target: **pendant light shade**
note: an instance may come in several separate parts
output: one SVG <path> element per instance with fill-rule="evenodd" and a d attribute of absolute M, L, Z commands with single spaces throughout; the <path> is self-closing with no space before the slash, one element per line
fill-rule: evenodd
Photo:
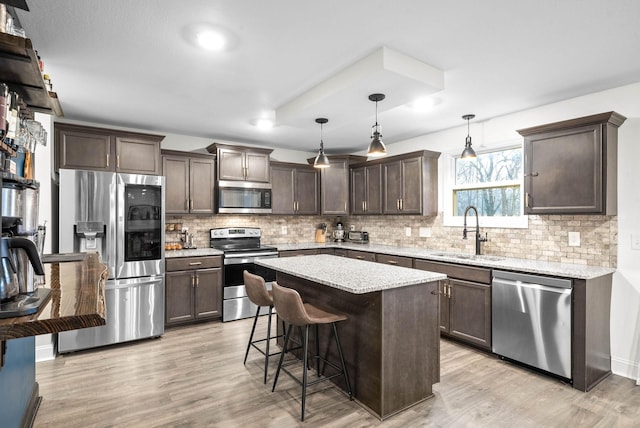
<path fill-rule="evenodd" d="M 327 157 L 324 152 L 323 142 L 322 135 L 323 125 L 329 121 L 325 118 L 316 118 L 315 122 L 320 124 L 321 133 L 320 146 L 318 153 L 314 161 L 313 166 L 317 168 L 325 168 L 330 167 L 329 159 Z"/>
<path fill-rule="evenodd" d="M 378 101 L 384 100 L 385 96 L 384 94 L 377 93 L 369 95 L 369 100 L 376 103 L 376 119 L 375 124 L 372 128 L 371 141 L 368 150 L 367 155 L 371 157 L 381 157 L 386 155 L 386 148 L 382 140 L 381 126 L 378 124 L 377 115 L 377 105 Z"/>
<path fill-rule="evenodd" d="M 465 141 L 465 147 L 461 155 L 461 159 L 471 159 L 476 158 L 476 154 L 472 147 L 471 139 L 469 129 L 469 121 L 474 118 L 475 118 L 475 114 L 467 114 L 461 117 L 467 121 L 468 127 L 468 134 Z"/>

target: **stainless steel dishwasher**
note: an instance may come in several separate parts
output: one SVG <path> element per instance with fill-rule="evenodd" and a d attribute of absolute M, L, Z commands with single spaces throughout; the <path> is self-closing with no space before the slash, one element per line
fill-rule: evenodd
<path fill-rule="evenodd" d="M 529 365 L 568 379 L 571 379 L 572 297 L 572 281 L 568 280 L 494 270 L 492 286 L 492 349 L 494 353 L 512 360 Z"/>

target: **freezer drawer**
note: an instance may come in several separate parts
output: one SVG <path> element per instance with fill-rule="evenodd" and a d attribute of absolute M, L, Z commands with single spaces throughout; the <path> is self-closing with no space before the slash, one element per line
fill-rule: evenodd
<path fill-rule="evenodd" d="M 58 333 L 58 352 L 63 353 L 140 339 L 161 336 L 164 332 L 164 303 L 164 277 L 160 276 L 141 278 L 125 280 L 108 280 L 105 288 L 106 310 L 106 325 Z"/>

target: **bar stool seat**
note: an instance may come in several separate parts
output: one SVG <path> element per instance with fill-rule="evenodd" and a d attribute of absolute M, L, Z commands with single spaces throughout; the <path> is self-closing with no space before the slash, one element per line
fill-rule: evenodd
<path fill-rule="evenodd" d="M 245 270 L 243 273 L 244 283 L 249 300 L 257 306 L 256 314 L 254 320 L 244 359 L 245 366 L 249 352 L 252 346 L 264 355 L 264 376 L 263 383 L 266 384 L 267 379 L 268 365 L 269 357 L 280 354 L 280 352 L 270 353 L 270 344 L 272 339 L 276 339 L 285 335 L 279 335 L 271 336 L 271 330 L 272 314 L 274 305 L 271 291 L 267 290 L 265 282 L 261 276 L 253 274 Z M 255 340 L 253 339 L 258 319 L 260 315 L 260 311 L 262 307 L 268 307 L 268 322 L 266 338 Z M 257 344 L 262 342 L 266 342 L 266 350 L 261 349 Z M 283 333 L 285 328 L 283 321 Z"/>
<path fill-rule="evenodd" d="M 340 376 L 344 376 L 349 399 L 353 401 L 353 396 L 341 345 L 335 323 L 349 319 L 346 315 L 327 311 L 308 303 L 304 303 L 296 290 L 280 286 L 275 281 L 272 285 L 273 301 L 279 317 L 283 319 L 288 325 L 281 354 L 272 389 L 275 390 L 281 369 L 302 386 L 301 421 L 304 421 L 306 396 L 306 390 L 308 386 Z M 286 369 L 286 365 L 295 364 L 295 359 L 283 364 L 284 356 L 289 349 L 288 344 L 291 339 L 292 326 L 304 327 L 304 335 L 302 339 L 303 359 L 303 374 L 301 380 Z M 340 367 L 320 356 L 319 347 L 318 324 L 332 324 L 334 336 L 340 359 Z M 313 358 L 316 362 L 316 367 L 318 379 L 312 382 L 308 382 L 308 354 L 309 328 L 312 324 L 315 328 L 316 344 L 315 354 Z M 327 364 L 336 370 L 336 374 L 320 378 Z M 320 359 L 325 363 L 321 374 L 320 368 Z"/>

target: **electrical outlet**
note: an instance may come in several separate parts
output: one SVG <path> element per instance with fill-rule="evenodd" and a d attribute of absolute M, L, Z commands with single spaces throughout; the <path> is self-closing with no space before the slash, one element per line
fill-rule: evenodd
<path fill-rule="evenodd" d="M 288 233 L 287 228 L 287 226 L 282 226 L 281 229 L 281 233 L 282 235 L 286 235 Z"/>
<path fill-rule="evenodd" d="M 424 237 L 426 238 L 431 237 L 431 228 L 424 227 L 420 227 L 419 230 L 419 235 L 420 237 Z"/>
<path fill-rule="evenodd" d="M 352 224 L 351 226 L 350 224 L 350 231 L 354 231 L 356 230 L 356 226 Z"/>
<path fill-rule="evenodd" d="M 412 236 L 411 235 L 411 227 L 405 227 L 405 235 L 408 237 Z"/>
<path fill-rule="evenodd" d="M 632 233 L 631 236 L 631 249 L 634 250 L 640 250 L 640 233 Z"/>
<path fill-rule="evenodd" d="M 568 244 L 569 246 L 578 247 L 580 246 L 580 232 L 568 232 Z"/>

